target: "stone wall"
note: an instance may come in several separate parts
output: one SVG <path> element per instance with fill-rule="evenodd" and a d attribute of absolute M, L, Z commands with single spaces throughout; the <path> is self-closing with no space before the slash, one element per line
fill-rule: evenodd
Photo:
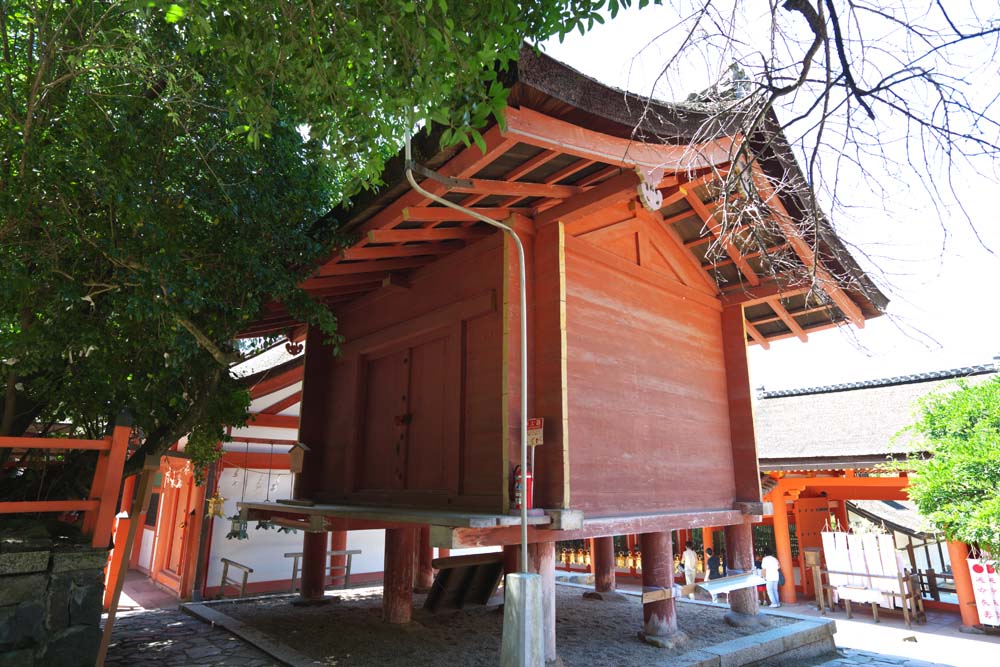
<path fill-rule="evenodd" d="M 103 590 L 103 571 L 107 558 L 107 549 L 94 549 L 67 524 L 6 520 L 0 524 L 0 667 L 24 667 L 35 665 L 50 667 L 93 665 L 99 648 Z"/>

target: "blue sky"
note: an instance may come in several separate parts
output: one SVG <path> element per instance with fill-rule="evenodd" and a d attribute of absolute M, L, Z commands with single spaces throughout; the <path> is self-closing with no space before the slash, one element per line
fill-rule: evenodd
<path fill-rule="evenodd" d="M 877 176 L 882 188 L 871 187 L 848 169 L 843 172 L 835 195 L 851 203 L 850 209 L 837 211 L 833 223 L 864 268 L 877 280 L 891 301 L 887 316 L 868 321 L 864 329 L 829 330 L 811 335 L 808 344 L 792 339 L 774 343 L 767 352 L 752 345 L 750 356 L 752 383 L 772 389 L 802 387 L 928 371 L 989 362 L 1000 350 L 1000 299 L 995 288 L 1000 279 L 1000 227 L 997 223 L 1000 192 L 991 163 L 981 163 L 957 172 L 953 181 L 957 201 L 961 201 L 965 214 L 955 204 L 934 206 L 917 177 L 907 174 Z M 631 10 L 581 36 L 574 33 L 561 45 L 554 40 L 545 46 L 546 52 L 602 82 L 646 95 L 672 45 L 663 41 L 646 45 L 677 19 L 671 8 L 651 7 L 639 11 Z M 666 79 L 657 88 L 657 96 L 665 99 L 707 86 L 705 68 L 691 67 L 689 80 Z M 983 81 L 982 89 L 997 93 L 996 70 L 970 73 Z M 830 164 L 838 157 L 831 153 L 823 158 Z"/>

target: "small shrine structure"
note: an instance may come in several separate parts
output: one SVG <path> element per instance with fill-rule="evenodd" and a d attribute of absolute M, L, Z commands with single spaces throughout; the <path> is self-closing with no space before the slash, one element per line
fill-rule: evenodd
<path fill-rule="evenodd" d="M 439 133 L 422 134 L 413 147 L 417 162 L 438 177 L 419 176 L 425 190 L 512 226 L 527 250 L 527 359 L 521 359 L 518 262 L 510 238 L 469 216 L 432 202 L 406 184 L 402 158 L 388 164 L 382 188 L 331 214 L 356 241 L 321 264 L 303 286 L 335 312 L 344 341 L 336 355 L 318 330 L 305 331 L 279 303 L 244 332 L 247 337 L 293 330 L 307 339 L 299 439 L 308 446 L 291 503 L 243 503 L 246 516 L 305 529 L 302 596 L 321 598 L 328 531 L 385 528 L 384 618 L 396 624 L 410 620 L 415 550 L 518 544 L 520 519 L 512 513 L 513 470 L 520 464 L 520 368 L 527 363 L 529 416 L 544 419 L 543 445 L 535 449 L 534 506 L 528 533 L 530 566 L 545 580 L 546 655 L 555 659 L 554 567 L 557 541 L 594 537 L 598 570 L 614 569 L 613 535 L 641 534 L 645 635 L 653 640 L 676 634 L 671 530 L 725 526 L 731 567 L 752 568 L 750 525 L 762 512 L 746 353 L 748 343 L 761 345 L 875 317 L 886 303 L 824 222 L 810 223 L 804 181 L 773 119 L 757 138 L 764 155 L 744 172 L 762 198 L 760 209 L 767 223 L 731 228 L 731 201 L 720 201 L 717 183 L 731 169 L 738 141 L 718 118 L 611 89 L 528 47 L 508 76 L 510 90 L 504 123 L 484 130 L 485 146 L 439 148 Z M 731 594 L 736 610 L 756 614 L 756 596 Z"/>

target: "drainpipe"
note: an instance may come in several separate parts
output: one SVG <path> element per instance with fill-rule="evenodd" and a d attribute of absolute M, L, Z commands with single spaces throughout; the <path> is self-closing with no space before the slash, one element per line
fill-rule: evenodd
<path fill-rule="evenodd" d="M 405 176 L 412 188 L 427 199 L 461 212 L 500 230 L 512 238 L 517 250 L 520 282 L 520 341 L 521 363 L 521 410 L 520 417 L 521 435 L 520 450 L 522 498 L 520 510 L 521 546 L 521 575 L 525 580 L 519 584 L 517 604 L 519 608 L 518 638 L 514 641 L 520 645 L 518 664 L 525 667 L 539 659 L 543 661 L 544 652 L 538 649 L 542 634 L 538 633 L 533 643 L 529 636 L 529 623 L 528 580 L 539 575 L 528 575 L 528 554 L 526 484 L 527 460 L 527 340 L 526 275 L 523 245 L 514 230 L 509 226 L 431 193 L 421 187 L 413 176 L 414 172 L 446 185 L 472 185 L 467 181 L 446 177 L 415 163 L 412 159 L 411 142 L 411 128 L 408 122 L 405 135 Z M 501 651 L 501 660 L 507 665 L 507 644 L 505 641 Z M 505 635 L 508 616 L 505 611 Z M 542 601 L 538 596 L 535 603 Z"/>
<path fill-rule="evenodd" d="M 523 246 L 518 236 L 511 227 L 427 191 L 418 184 L 413 176 L 415 172 L 445 185 L 462 186 L 472 185 L 469 181 L 446 177 L 415 163 L 412 159 L 410 127 L 407 123 L 405 139 L 405 171 L 406 179 L 414 190 L 426 198 L 460 212 L 501 230 L 512 238 L 517 249 L 520 281 L 520 341 L 521 363 L 521 435 L 520 452 L 522 500 L 520 510 L 521 526 L 521 572 L 526 574 L 528 570 L 527 508 L 524 499 L 528 458 L 527 453 L 527 341 L 526 279 L 525 260 Z"/>

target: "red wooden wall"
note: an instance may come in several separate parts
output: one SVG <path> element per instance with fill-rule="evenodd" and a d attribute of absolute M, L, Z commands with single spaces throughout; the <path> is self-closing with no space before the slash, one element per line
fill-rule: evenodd
<path fill-rule="evenodd" d="M 302 436 L 307 445 L 321 451 L 308 453 L 298 495 L 320 501 L 501 511 L 504 500 L 501 405 L 502 331 L 500 308 L 503 249 L 500 235 L 494 235 L 413 274 L 407 287 L 387 286 L 336 311 L 344 340 L 340 357 L 313 378 L 307 369 L 320 363 L 307 358 Z M 306 413 L 314 415 L 307 424 Z"/>

